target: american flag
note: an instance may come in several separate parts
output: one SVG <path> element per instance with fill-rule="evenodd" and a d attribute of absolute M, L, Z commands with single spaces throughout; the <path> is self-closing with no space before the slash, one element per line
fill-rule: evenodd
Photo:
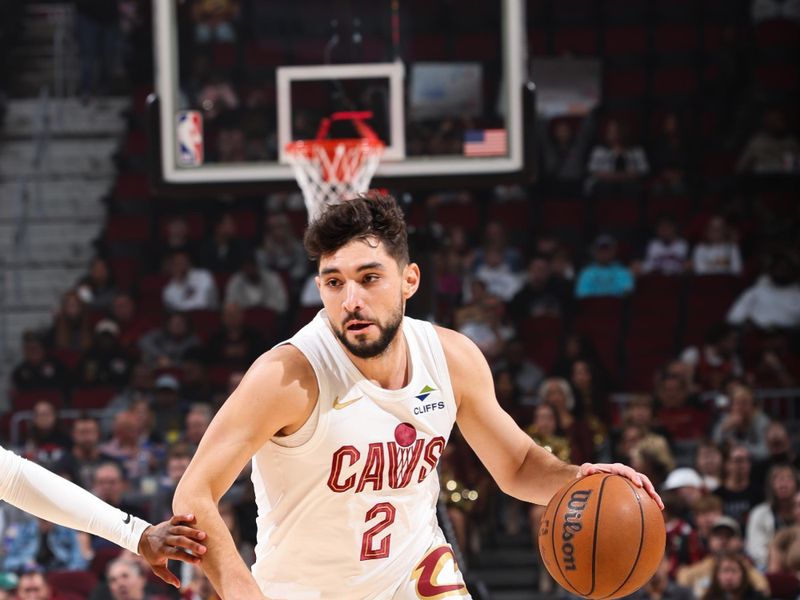
<path fill-rule="evenodd" d="M 488 129 L 484 130 L 467 130 L 464 134 L 464 140 L 463 151 L 465 156 L 502 156 L 507 154 L 507 133 L 506 129 Z"/>

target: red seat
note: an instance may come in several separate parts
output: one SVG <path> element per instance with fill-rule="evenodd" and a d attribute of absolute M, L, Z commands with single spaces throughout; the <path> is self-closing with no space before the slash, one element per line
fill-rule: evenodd
<path fill-rule="evenodd" d="M 40 390 L 12 390 L 10 393 L 11 406 L 14 411 L 29 410 L 39 401 L 44 400 L 51 402 L 57 409 L 63 407 L 64 403 L 63 395 L 60 390 L 50 389 L 42 389 Z"/>
<path fill-rule="evenodd" d="M 663 217 L 669 217 L 675 220 L 679 225 L 688 223 L 691 209 L 690 207 L 691 201 L 689 197 L 683 196 L 658 196 L 647 199 L 646 216 L 648 225 L 654 225 L 658 218 Z"/>
<path fill-rule="evenodd" d="M 524 230 L 530 228 L 530 203 L 526 200 L 521 201 L 495 202 L 489 206 L 489 220 L 502 222 L 508 230 Z"/>
<path fill-rule="evenodd" d="M 698 34 L 697 30 L 694 26 L 686 25 L 663 25 L 656 27 L 653 36 L 654 49 L 659 53 L 681 53 L 694 51 L 698 45 Z"/>
<path fill-rule="evenodd" d="M 196 241 L 202 239 L 205 235 L 206 229 L 204 216 L 196 212 L 182 213 L 180 217 L 186 222 L 188 235 L 189 239 Z M 159 236 L 162 240 L 166 239 L 169 222 L 174 219 L 177 215 L 162 215 L 159 219 L 157 228 Z"/>
<path fill-rule="evenodd" d="M 588 337 L 596 349 L 603 365 L 610 373 L 617 375 L 619 363 L 618 361 L 619 345 L 622 337 L 623 315 L 625 299 L 616 297 L 581 298 L 577 303 L 574 325 L 575 331 Z"/>
<path fill-rule="evenodd" d="M 153 311 L 159 312 L 163 310 L 163 305 L 162 292 L 168 281 L 168 277 L 161 274 L 150 274 L 141 277 L 138 282 L 139 300 L 139 309 L 144 312 Z"/>
<path fill-rule="evenodd" d="M 633 98 L 637 98 L 644 95 L 646 86 L 646 79 L 644 70 L 635 68 L 628 68 L 624 69 L 606 69 L 603 82 L 603 94 L 606 99 Z"/>
<path fill-rule="evenodd" d="M 457 225 L 462 227 L 468 232 L 476 232 L 480 225 L 480 217 L 477 203 L 471 202 L 447 202 L 440 205 L 435 209 L 436 213 L 436 220 L 449 226 Z"/>
<path fill-rule="evenodd" d="M 788 61 L 784 63 L 761 64 L 756 67 L 756 79 L 759 85 L 770 91 L 780 91 L 785 92 L 797 90 L 798 84 L 798 78 L 797 65 Z"/>
<path fill-rule="evenodd" d="M 244 54 L 245 64 L 249 67 L 274 67 L 287 63 L 287 49 L 284 43 L 280 41 L 265 39 L 261 39 L 256 42 L 249 43 L 246 47 Z"/>
<path fill-rule="evenodd" d="M 624 198 L 598 198 L 594 199 L 594 213 L 596 226 L 601 230 L 607 230 L 630 229 L 634 228 L 639 224 L 640 216 L 640 207 L 638 198 L 622 197 Z"/>
<path fill-rule="evenodd" d="M 586 201 L 582 199 L 560 199 L 543 200 L 538 203 L 539 224 L 546 230 L 561 230 L 565 229 L 574 230 L 579 230 L 583 228 L 586 220 Z"/>
<path fill-rule="evenodd" d="M 777 49 L 796 50 L 800 45 L 800 26 L 796 23 L 786 19 L 766 20 L 755 27 L 755 42 L 758 47 L 764 49 Z"/>
<path fill-rule="evenodd" d="M 500 56 L 500 42 L 497 35 L 490 33 L 473 33 L 471 34 L 462 34 L 457 37 L 455 41 L 455 55 L 459 57 L 459 60 L 490 61 Z"/>
<path fill-rule="evenodd" d="M 221 327 L 221 315 L 219 310 L 213 309 L 205 310 L 194 310 L 186 312 L 194 328 L 196 334 L 204 340 L 208 341 L 212 335 L 218 331 Z"/>
<path fill-rule="evenodd" d="M 236 225 L 237 235 L 240 238 L 246 238 L 251 240 L 255 238 L 257 231 L 259 220 L 254 210 L 240 209 L 241 210 L 232 211 L 231 215 Z"/>
<path fill-rule="evenodd" d="M 94 573 L 87 571 L 52 571 L 47 573 L 46 578 L 50 586 L 59 592 L 62 596 L 66 593 L 74 594 L 80 598 L 86 598 L 90 596 L 98 580 Z"/>
<path fill-rule="evenodd" d="M 532 360 L 546 371 L 551 370 L 558 356 L 559 345 L 563 329 L 563 324 L 560 317 L 548 316 L 526 318 L 520 325 L 520 336 L 527 354 Z"/>
<path fill-rule="evenodd" d="M 110 269 L 119 288 L 123 290 L 129 289 L 133 287 L 139 276 L 141 267 L 141 263 L 139 259 L 135 257 L 110 257 L 108 261 Z"/>
<path fill-rule="evenodd" d="M 117 177 L 113 194 L 114 197 L 119 199 L 144 198 L 150 196 L 150 187 L 146 176 L 139 173 L 120 173 Z"/>
<path fill-rule="evenodd" d="M 53 350 L 52 351 L 52 355 L 70 371 L 75 369 L 79 362 L 82 355 L 80 351 L 67 348 L 58 348 Z"/>
<path fill-rule="evenodd" d="M 109 242 L 147 242 L 150 238 L 150 218 L 146 215 L 111 215 L 106 222 L 105 237 Z"/>
<path fill-rule="evenodd" d="M 264 335 L 268 337 L 274 334 L 277 315 L 274 311 L 266 308 L 250 308 L 245 311 L 245 323 L 250 326 L 258 330 Z"/>
<path fill-rule="evenodd" d="M 655 71 L 652 82 L 652 87 L 653 91 L 656 95 L 679 96 L 687 96 L 696 93 L 698 86 L 698 79 L 696 71 L 693 67 L 683 66 L 662 68 Z"/>
<path fill-rule="evenodd" d="M 645 53 L 647 45 L 647 33 L 645 28 L 641 27 L 611 27 L 605 30 L 604 41 L 604 51 L 607 56 L 621 56 L 642 55 Z"/>
<path fill-rule="evenodd" d="M 124 146 L 123 153 L 127 156 L 142 156 L 146 154 L 147 150 L 147 138 L 145 133 L 143 130 L 135 129 L 128 133 Z"/>
<path fill-rule="evenodd" d="M 70 401 L 71 408 L 76 409 L 102 409 L 106 407 L 114 396 L 117 394 L 118 390 L 112 387 L 87 387 L 83 388 L 77 388 L 72 391 Z"/>
<path fill-rule="evenodd" d="M 234 67 L 236 63 L 236 46 L 231 43 L 220 43 L 222 42 L 213 44 L 212 53 L 213 63 L 216 68 L 227 69 Z"/>
<path fill-rule="evenodd" d="M 327 43 L 327 39 L 312 37 L 314 38 L 296 38 L 292 46 L 292 51 L 294 58 L 296 64 L 323 64 L 325 57 L 325 47 Z"/>
<path fill-rule="evenodd" d="M 689 281 L 686 308 L 686 324 L 684 334 L 683 345 L 702 343 L 705 333 L 709 326 L 717 322 L 725 320 L 728 311 L 743 288 L 743 283 L 739 277 L 728 275 L 693 276 Z"/>
<path fill-rule="evenodd" d="M 556 54 L 569 54 L 583 56 L 594 56 L 598 54 L 597 49 L 597 36 L 595 27 L 567 27 L 556 30 L 554 37 L 554 47 Z"/>
<path fill-rule="evenodd" d="M 445 60 L 447 56 L 444 37 L 439 34 L 417 34 L 410 38 L 407 48 L 408 61 L 415 62 Z"/>

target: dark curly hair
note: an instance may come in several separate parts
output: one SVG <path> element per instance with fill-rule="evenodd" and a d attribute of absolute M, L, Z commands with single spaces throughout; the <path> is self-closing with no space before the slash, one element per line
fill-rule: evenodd
<path fill-rule="evenodd" d="M 317 261 L 323 256 L 330 254 L 354 240 L 363 240 L 369 238 L 375 238 L 383 243 L 386 250 L 401 266 L 408 264 L 409 260 L 408 238 L 404 216 L 395 199 L 389 194 L 371 193 L 360 195 L 352 199 L 328 206 L 307 228 L 304 238 L 304 245 L 310 259 Z"/>

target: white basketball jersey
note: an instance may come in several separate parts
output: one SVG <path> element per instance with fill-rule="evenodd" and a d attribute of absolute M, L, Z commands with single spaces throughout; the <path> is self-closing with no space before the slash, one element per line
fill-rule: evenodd
<path fill-rule="evenodd" d="M 318 419 L 312 435 L 298 447 L 286 447 L 292 436 L 269 442 L 253 457 L 253 479 L 258 509 L 258 540 L 253 575 L 267 597 L 276 599 L 307 600 L 349 599 L 380 600 L 391 597 L 394 590 L 409 577 L 414 566 L 437 537 L 443 540 L 436 517 L 439 484 L 436 467 L 456 418 L 456 405 L 441 343 L 431 323 L 404 317 L 402 329 L 408 348 L 411 372 L 409 384 L 400 390 L 386 390 L 367 380 L 353 364 L 331 330 L 324 310 L 286 343 L 294 345 L 309 359 L 319 384 Z"/>

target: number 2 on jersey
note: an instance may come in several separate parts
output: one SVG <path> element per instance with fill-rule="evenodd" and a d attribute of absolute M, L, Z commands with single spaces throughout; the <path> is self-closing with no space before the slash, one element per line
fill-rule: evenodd
<path fill-rule="evenodd" d="M 377 504 L 367 511 L 365 521 L 368 522 L 380 515 L 384 517 L 365 532 L 362 539 L 361 557 L 360 561 L 385 558 L 389 556 L 391 535 L 390 533 L 381 538 L 376 547 L 373 538 L 388 528 L 394 522 L 396 514 L 396 510 L 394 506 L 387 502 L 382 502 Z"/>

